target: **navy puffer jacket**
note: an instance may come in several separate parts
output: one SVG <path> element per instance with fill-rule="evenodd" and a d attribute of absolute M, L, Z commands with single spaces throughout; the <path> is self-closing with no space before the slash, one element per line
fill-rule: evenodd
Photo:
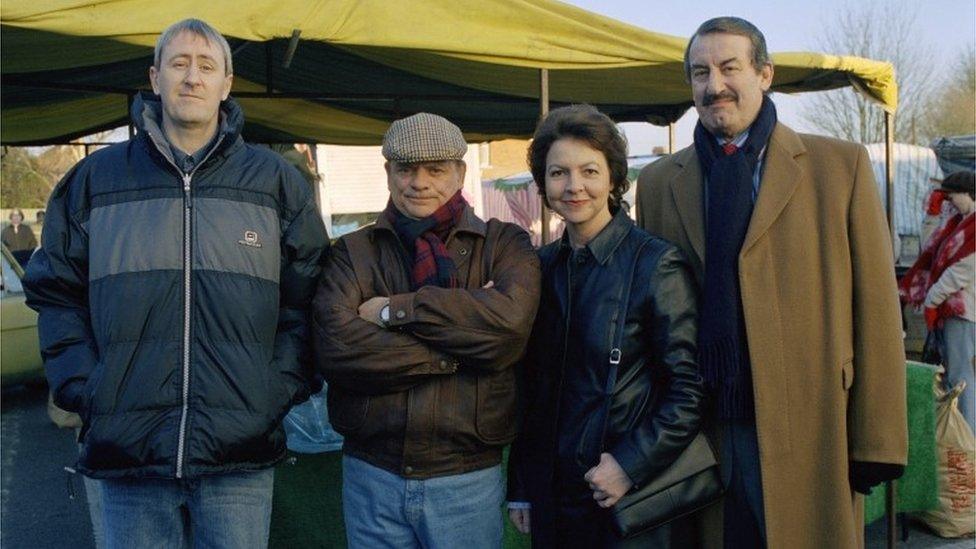
<path fill-rule="evenodd" d="M 31 258 L 24 283 L 29 305 L 39 312 L 38 326 L 46 372 L 56 403 L 66 409 L 80 412 L 84 421 L 79 470 L 97 478 L 134 477 L 192 478 L 215 473 L 266 468 L 285 456 L 285 439 L 281 421 L 291 405 L 307 398 L 311 376 L 306 359 L 308 309 L 328 240 L 307 183 L 294 168 L 270 150 L 245 144 L 240 136 L 244 114 L 231 99 L 221 105 L 222 122 L 216 144 L 194 172 L 184 175 L 176 166 L 159 125 L 161 106 L 158 97 L 146 93 L 134 100 L 133 117 L 139 131 L 134 139 L 98 151 L 77 164 L 55 188 L 48 206 L 41 249 Z"/>

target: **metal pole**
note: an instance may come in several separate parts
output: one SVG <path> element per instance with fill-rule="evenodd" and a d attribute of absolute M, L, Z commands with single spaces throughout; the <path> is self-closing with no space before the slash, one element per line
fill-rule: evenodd
<path fill-rule="evenodd" d="M 128 121 L 128 131 L 130 139 L 134 138 L 135 134 L 135 127 L 133 123 L 131 113 L 135 95 L 131 93 L 127 95 L 127 108 L 126 112 Z M 87 147 L 86 148 L 86 158 L 88 154 Z"/>
<path fill-rule="evenodd" d="M 892 245 L 894 247 L 896 233 L 895 222 L 895 201 L 893 161 L 894 127 L 894 114 L 885 110 L 884 120 L 885 124 L 885 166 L 886 200 L 886 210 Z M 886 483 L 885 504 L 887 519 L 887 537 L 886 548 L 894 549 L 897 545 L 896 481 L 892 480 Z"/>
<path fill-rule="evenodd" d="M 895 214 L 894 168 L 893 163 L 894 127 L 894 114 L 890 112 L 885 111 L 885 164 L 886 210 L 891 241 L 893 247 L 896 239 Z"/>
<path fill-rule="evenodd" d="M 549 88 L 548 69 L 540 69 L 540 120 L 548 114 L 549 110 Z M 541 241 L 543 245 L 549 243 L 551 238 L 550 231 L 550 216 L 549 209 L 544 202 L 541 205 Z"/>
<path fill-rule="evenodd" d="M 886 545 L 887 549 L 895 549 L 897 546 L 897 524 L 896 501 L 896 480 L 886 482 L 885 504 L 887 519 L 887 536 Z"/>
<path fill-rule="evenodd" d="M 668 125 L 668 153 L 669 155 L 674 153 L 675 139 L 675 123 L 671 121 Z"/>
<path fill-rule="evenodd" d="M 265 61 L 266 65 L 265 68 L 266 92 L 269 94 L 273 93 L 273 69 L 272 65 L 273 41 L 270 40 L 265 43 Z"/>

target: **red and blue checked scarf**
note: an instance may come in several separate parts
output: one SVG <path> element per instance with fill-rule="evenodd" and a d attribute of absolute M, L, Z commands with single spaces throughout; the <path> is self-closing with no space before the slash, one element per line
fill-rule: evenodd
<path fill-rule="evenodd" d="M 924 302 L 929 289 L 936 283 L 947 268 L 967 256 L 976 252 L 976 215 L 971 213 L 965 216 L 958 214 L 948 219 L 944 225 L 929 239 L 915 263 L 899 282 L 899 292 L 903 301 L 920 307 Z M 936 310 L 935 327 L 941 327 L 946 319 L 963 315 L 966 310 L 965 299 L 960 291 L 949 296 Z"/>
<path fill-rule="evenodd" d="M 460 220 L 467 204 L 459 191 L 427 218 L 413 219 L 401 213 L 390 201 L 383 213 L 392 225 L 396 234 L 411 255 L 413 262 L 411 273 L 411 289 L 415 291 L 424 286 L 431 285 L 447 288 L 458 288 L 457 269 L 444 243 L 450 232 Z"/>

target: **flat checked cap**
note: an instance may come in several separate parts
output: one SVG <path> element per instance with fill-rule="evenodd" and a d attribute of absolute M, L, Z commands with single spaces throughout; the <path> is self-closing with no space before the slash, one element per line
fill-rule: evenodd
<path fill-rule="evenodd" d="M 391 124 L 383 139 L 382 154 L 387 160 L 403 163 L 411 163 L 450 160 L 463 160 L 467 150 L 467 145 L 460 129 L 445 118 L 431 113 L 420 113 L 395 121 Z"/>

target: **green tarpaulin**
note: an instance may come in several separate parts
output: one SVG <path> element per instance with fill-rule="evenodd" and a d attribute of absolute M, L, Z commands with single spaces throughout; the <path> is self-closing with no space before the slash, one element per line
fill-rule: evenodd
<path fill-rule="evenodd" d="M 147 88 L 154 41 L 166 26 L 185 17 L 199 17 L 215 25 L 232 43 L 235 72 L 234 94 L 243 105 L 247 118 L 246 137 L 258 141 L 300 141 L 345 144 L 377 144 L 390 121 L 421 110 L 442 114 L 459 124 L 470 141 L 530 136 L 539 113 L 540 69 L 549 69 L 550 98 L 554 105 L 575 102 L 593 103 L 619 121 L 649 121 L 661 124 L 676 120 L 692 103 L 681 65 L 686 39 L 648 31 L 551 0 L 415 0 L 395 3 L 388 0 L 257 1 L 141 0 L 6 0 L 0 7 L 0 64 L 2 96 L 0 139 L 4 144 L 48 144 L 126 123 L 128 100 L 136 90 Z M 812 53 L 775 53 L 776 75 L 773 91 L 790 92 L 829 89 L 853 84 L 890 111 L 896 109 L 897 93 L 893 68 L 889 63 Z M 298 45 L 285 68 L 289 45 Z"/>

